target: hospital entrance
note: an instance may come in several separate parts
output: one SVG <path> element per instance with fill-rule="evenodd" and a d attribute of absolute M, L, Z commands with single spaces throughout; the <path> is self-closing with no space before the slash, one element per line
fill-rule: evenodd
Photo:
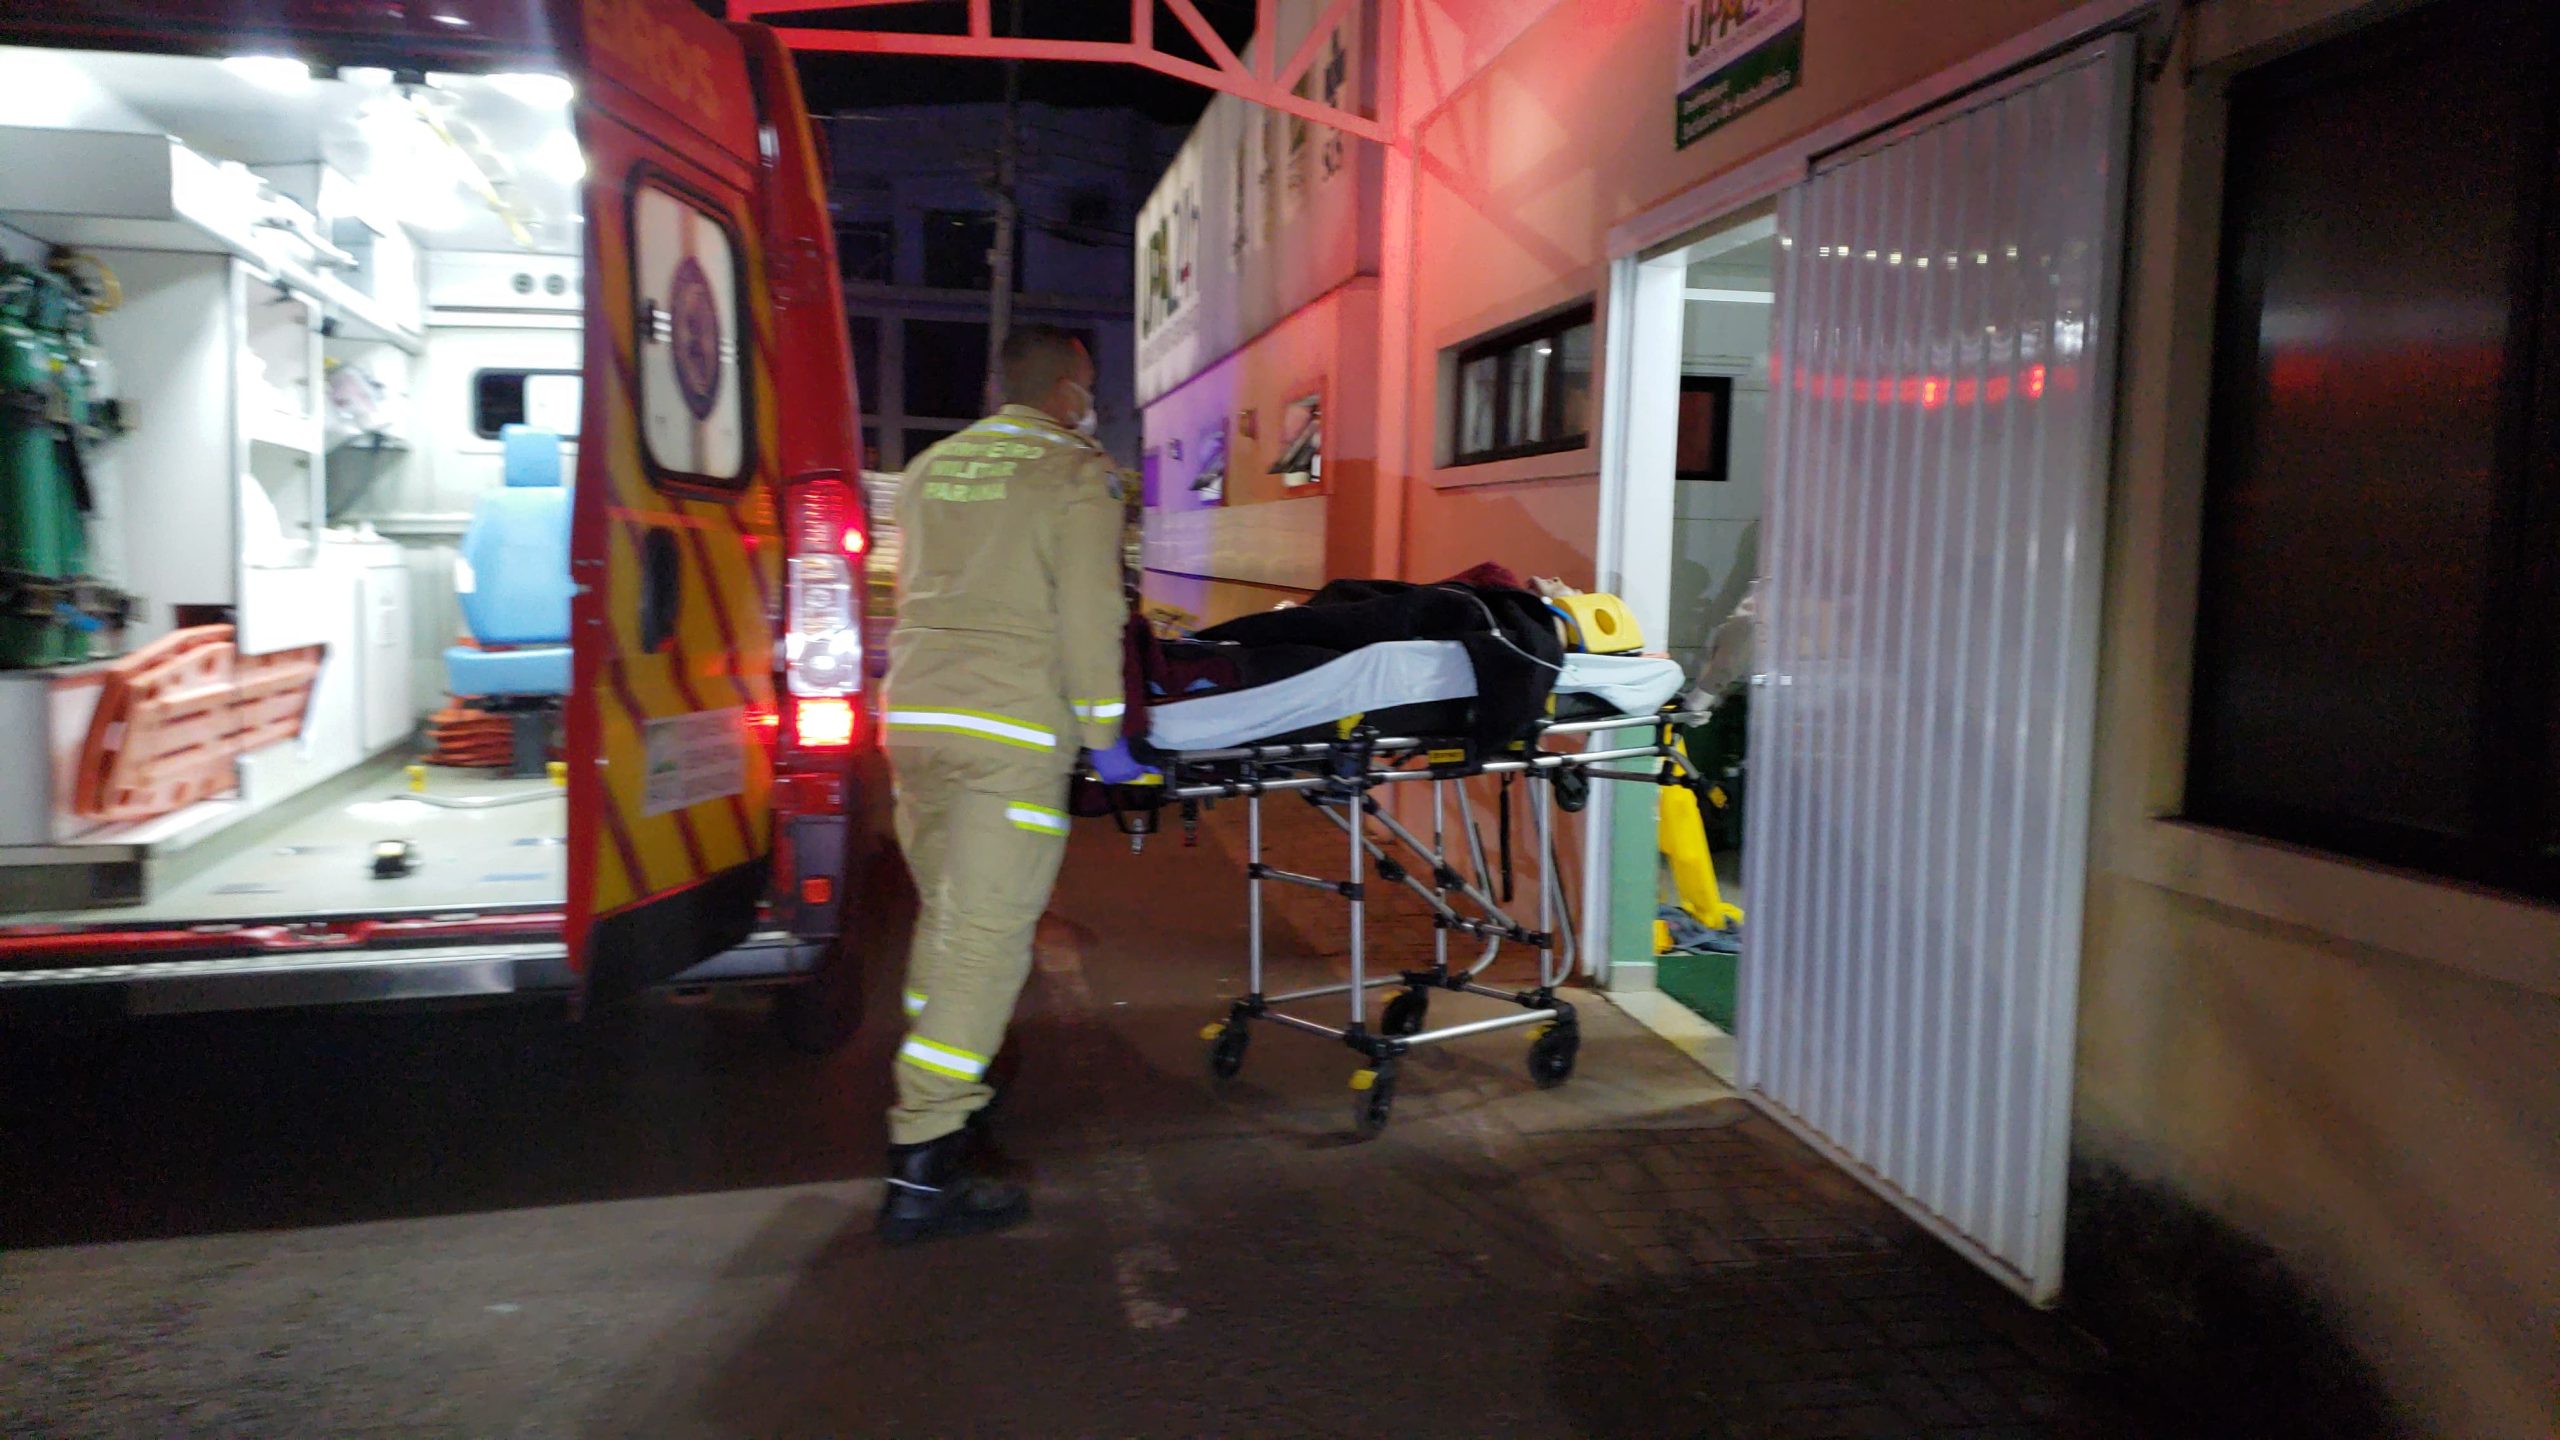
<path fill-rule="evenodd" d="M 1720 1036 L 1734 1032 L 1738 972 L 1748 910 L 1743 819 L 1751 794 L 1748 738 L 1761 532 L 1767 505 L 1768 363 L 1776 246 L 1774 214 L 1763 212 L 1717 228 L 1661 258 L 1664 274 L 1678 276 L 1678 293 L 1658 295 L 1677 320 L 1677 388 L 1669 407 L 1672 430 L 1668 464 L 1650 467 L 1645 484 L 1668 491 L 1671 524 L 1657 531 L 1655 566 L 1668 565 L 1668 626 L 1662 642 L 1690 676 L 1687 709 L 1705 716 L 1681 735 L 1688 758 L 1707 784 L 1659 792 L 1655 843 L 1659 857 L 1651 938 L 1657 990 Z"/>
<path fill-rule="evenodd" d="M 2064 1153 L 2088 833 L 2099 571 L 2113 410 L 2107 326 L 2121 241 L 2126 48 L 2108 41 L 1970 91 L 1919 115 L 1883 116 L 1724 192 L 1674 197 L 1612 238 L 1598 569 L 1690 674 L 1687 756 L 1703 783 L 1609 796 L 1608 985 L 1771 1116 L 2032 1298 L 2058 1285 Z"/>

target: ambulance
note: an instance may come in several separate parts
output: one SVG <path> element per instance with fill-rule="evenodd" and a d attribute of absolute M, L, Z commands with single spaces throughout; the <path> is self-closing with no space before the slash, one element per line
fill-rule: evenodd
<path fill-rule="evenodd" d="M 0 1002 L 41 995 L 143 1013 L 563 990 L 594 1006 L 662 986 L 768 985 L 797 1044 L 841 1041 L 877 917 L 853 896 L 876 871 L 877 730 L 866 707 L 866 524 L 855 395 L 820 152 L 785 48 L 762 26 L 722 22 L 679 0 L 13 0 L 0 19 L 0 747 Z"/>

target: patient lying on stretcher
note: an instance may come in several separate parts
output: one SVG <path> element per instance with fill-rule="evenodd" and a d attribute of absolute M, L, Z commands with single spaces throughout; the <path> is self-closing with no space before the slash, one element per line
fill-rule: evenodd
<path fill-rule="evenodd" d="M 1679 665 L 1667 659 L 1631 654 L 1598 654 L 1572 646 L 1551 602 L 1501 576 L 1471 575 L 1436 585 L 1366 579 L 1331 582 L 1302 605 L 1241 617 L 1187 639 L 1165 640 L 1133 628 L 1129 730 L 1157 754 L 1332 735 L 1351 716 L 1386 733 L 1464 738 L 1487 750 L 1522 739 L 1544 718 L 1653 713 L 1683 684 Z"/>

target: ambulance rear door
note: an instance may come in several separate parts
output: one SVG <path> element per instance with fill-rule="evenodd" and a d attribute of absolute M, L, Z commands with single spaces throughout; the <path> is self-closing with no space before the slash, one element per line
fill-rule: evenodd
<path fill-rule="evenodd" d="M 587 1001 L 612 1001 L 668 978 L 748 937 L 767 894 L 773 850 L 774 615 L 781 573 L 768 298 L 752 203 L 753 103 L 734 37 L 691 6 L 647 0 L 589 0 L 581 9 L 587 58 L 578 122 L 587 165 L 585 405 L 572 534 L 575 670 L 568 710 L 571 806 L 567 944 Z"/>

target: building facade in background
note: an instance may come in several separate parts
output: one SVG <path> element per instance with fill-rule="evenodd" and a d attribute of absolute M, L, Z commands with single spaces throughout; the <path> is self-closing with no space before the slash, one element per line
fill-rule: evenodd
<path fill-rule="evenodd" d="M 824 119 L 832 166 L 831 202 L 862 403 L 866 468 L 891 471 L 981 415 L 990 310 L 990 260 L 997 208 L 991 189 L 1004 122 L 998 103 L 883 108 Z M 1057 324 L 1086 336 L 1097 363 L 1101 439 L 1124 464 L 1136 458 L 1137 419 L 1130 379 L 1133 370 L 1129 247 L 1132 217 L 1180 135 L 1133 110 L 1064 108 L 1026 103 L 1018 110 L 1018 207 L 1013 322 Z"/>
<path fill-rule="evenodd" d="M 1484 560 L 1624 595 L 1651 637 L 1693 642 L 1757 586 L 1745 939 L 1730 1077 L 1751 1099 L 1997 1277 L 2185 1381 L 2213 1432 L 2549 1438 L 2560 1402 L 2560 905 L 2560 677 L 2554 674 L 2555 361 L 2554 14 L 2535 0 L 2007 0 L 1947 7 L 1860 0 L 1630 5 L 1620 0 L 1373 0 L 1344 21 L 1308 81 L 1385 120 L 1397 143 L 1375 148 L 1216 100 L 1141 213 L 1133 267 L 1147 482 L 1147 597 L 1166 618 L 1214 621 L 1352 574 L 1436 580 Z M 1651 793 L 1612 785 L 1583 817 L 1584 955 L 1613 989 L 1649 987 L 1657 862 Z M 1294 53 L 1324 5 L 1282 0 L 1277 53 Z"/>
<path fill-rule="evenodd" d="M 1378 209 L 1384 166 L 1376 147 L 1224 94 L 1214 98 L 1137 219 L 1137 395 L 1144 412 L 1145 594 L 1157 615 L 1179 624 L 1203 625 L 1306 593 L 1330 573 L 1359 572 L 1364 558 L 1328 540 L 1346 512 L 1331 497 L 1368 494 L 1376 482 Z M 1359 111 L 1377 94 L 1375 10 L 1364 5 L 1321 39 L 1301 91 L 1325 103 Z M 1292 0 L 1278 8 L 1279 35 L 1293 48 L 1324 6 Z"/>

